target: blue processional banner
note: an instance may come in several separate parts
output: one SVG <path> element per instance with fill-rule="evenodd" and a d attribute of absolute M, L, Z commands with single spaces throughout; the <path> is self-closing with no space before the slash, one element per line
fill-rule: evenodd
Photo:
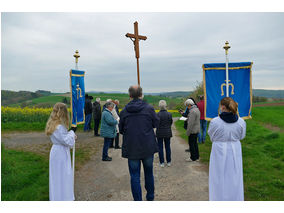
<path fill-rule="evenodd" d="M 251 118 L 252 98 L 252 83 L 251 72 L 252 62 L 241 62 L 237 63 L 228 63 L 229 83 L 229 97 L 233 98 L 238 104 L 238 110 L 239 116 L 245 119 Z M 219 104 L 222 98 L 226 97 L 226 63 L 211 63 L 209 64 L 204 64 L 203 67 L 204 96 L 205 102 L 205 107 L 204 111 L 206 120 L 210 120 L 218 116 L 219 110 Z"/>
<path fill-rule="evenodd" d="M 76 70 L 70 70 L 70 76 L 71 96 L 71 122 L 72 120 L 71 126 L 76 128 L 77 124 L 83 124 L 85 121 L 84 111 L 85 99 L 85 94 L 84 77 L 85 73 L 84 71 Z"/>

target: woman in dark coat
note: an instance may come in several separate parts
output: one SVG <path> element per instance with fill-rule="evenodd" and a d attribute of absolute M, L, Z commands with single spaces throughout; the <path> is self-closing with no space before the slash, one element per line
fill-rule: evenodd
<path fill-rule="evenodd" d="M 160 112 L 157 114 L 160 119 L 159 125 L 158 126 L 156 130 L 156 136 L 158 141 L 159 149 L 159 154 L 160 166 L 163 167 L 165 166 L 164 161 L 163 143 L 164 141 L 166 153 L 167 166 L 171 166 L 171 157 L 170 138 L 172 137 L 172 133 L 171 126 L 173 122 L 171 113 L 167 112 L 166 107 L 166 101 L 162 100 L 159 101 Z"/>

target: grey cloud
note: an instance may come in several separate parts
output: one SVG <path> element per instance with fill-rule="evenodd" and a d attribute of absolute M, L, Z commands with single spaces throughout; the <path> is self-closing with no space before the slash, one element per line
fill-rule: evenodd
<path fill-rule="evenodd" d="M 229 41 L 232 47 L 229 52 L 229 60 L 233 62 L 240 61 L 253 61 L 253 88 L 284 88 L 283 84 L 278 78 L 283 78 L 284 64 L 284 56 L 283 52 L 284 44 L 284 13 L 278 13 L 2 13 L 2 62 L 1 67 L 2 89 L 21 90 L 31 90 L 44 89 L 56 92 L 64 92 L 69 90 L 68 71 L 75 66 L 73 55 L 76 49 L 80 50 L 79 68 L 86 70 L 86 90 L 127 91 L 129 84 L 136 84 L 136 61 L 134 54 L 132 41 L 124 36 L 128 32 L 133 33 L 133 22 L 137 20 L 139 24 L 139 34 L 146 35 L 149 39 L 140 42 L 140 60 L 141 82 L 145 92 L 154 92 L 184 90 L 192 90 L 197 82 L 202 80 L 202 64 L 225 62 L 225 57 L 223 47 L 225 40 Z"/>

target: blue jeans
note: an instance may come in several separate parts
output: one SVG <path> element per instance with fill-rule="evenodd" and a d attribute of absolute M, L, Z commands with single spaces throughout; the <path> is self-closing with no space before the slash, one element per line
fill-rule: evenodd
<path fill-rule="evenodd" d="M 198 139 L 199 143 L 204 142 L 205 142 L 206 135 L 207 121 L 208 120 L 200 120 L 200 133 L 198 133 Z"/>
<path fill-rule="evenodd" d="M 85 115 L 85 120 L 84 131 L 90 130 L 90 124 L 92 116 L 92 113 Z"/>
<path fill-rule="evenodd" d="M 128 164 L 131 180 L 131 188 L 133 197 L 135 201 L 142 201 L 142 194 L 140 182 L 140 178 L 141 162 L 142 160 L 144 170 L 145 188 L 147 192 L 146 198 L 149 202 L 154 200 L 154 186 L 153 165 L 153 156 L 147 158 L 139 160 L 132 160 L 128 159 Z"/>
<path fill-rule="evenodd" d="M 159 156 L 160 164 L 164 163 L 164 157 L 163 144 L 163 140 L 165 144 L 166 156 L 167 163 L 170 163 L 171 161 L 171 151 L 170 142 L 170 138 L 158 138 L 159 152 Z"/>
<path fill-rule="evenodd" d="M 108 156 L 108 152 L 109 146 L 112 141 L 112 138 L 104 138 L 104 143 L 102 155 L 102 159 L 106 159 Z"/>

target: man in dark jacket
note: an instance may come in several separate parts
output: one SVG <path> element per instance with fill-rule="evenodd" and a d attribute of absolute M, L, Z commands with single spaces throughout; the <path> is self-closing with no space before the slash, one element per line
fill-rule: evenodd
<path fill-rule="evenodd" d="M 100 134 L 98 134 L 99 125 L 101 120 L 101 116 L 102 112 L 101 111 L 100 98 L 96 98 L 96 100 L 93 104 L 93 111 L 94 127 L 94 136 L 100 136 Z"/>
<path fill-rule="evenodd" d="M 85 96 L 85 109 L 84 107 L 85 115 L 85 120 L 84 131 L 88 131 L 90 130 L 89 126 L 90 128 L 90 124 L 89 123 L 91 122 L 92 112 L 92 105 L 91 100 L 88 95 L 87 93 Z"/>
<path fill-rule="evenodd" d="M 156 139 L 153 128 L 157 127 L 159 123 L 159 119 L 156 114 L 153 107 L 148 104 L 142 100 L 142 88 L 138 85 L 129 87 L 129 95 L 132 100 L 125 107 L 120 114 L 119 132 L 123 134 L 122 153 L 122 157 L 128 158 L 128 163 L 131 180 L 131 188 L 133 197 L 135 201 L 142 200 L 142 193 L 140 183 L 140 175 L 141 161 L 143 164 L 145 179 L 145 188 L 147 192 L 146 199 L 150 201 L 150 200 L 154 200 L 154 187 L 153 164 L 153 159 L 154 153 L 158 152 L 158 147 Z"/>

